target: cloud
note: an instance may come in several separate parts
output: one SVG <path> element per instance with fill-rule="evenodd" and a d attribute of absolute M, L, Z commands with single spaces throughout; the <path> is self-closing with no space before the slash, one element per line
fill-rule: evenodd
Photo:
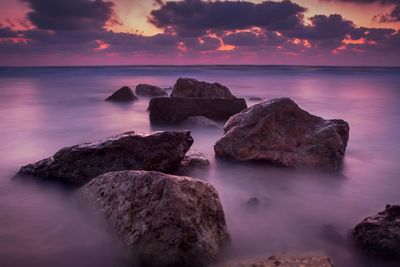
<path fill-rule="evenodd" d="M 13 30 L 9 27 L 2 27 L 0 24 L 0 38 L 13 38 L 18 36 L 18 32 L 17 32 Z"/>
<path fill-rule="evenodd" d="M 67 31 L 100 29 L 112 18 L 114 5 L 112 2 L 100 0 L 64 0 L 60 1 L 50 0 L 19 0 L 25 3 L 32 9 L 27 15 L 28 20 L 39 29 L 48 30 L 62 30 Z"/>
<path fill-rule="evenodd" d="M 149 17 L 149 21 L 158 27 L 163 29 L 168 32 L 174 32 L 181 36 L 200 36 L 211 30 L 227 30 L 246 29 L 250 27 L 260 27 L 267 28 L 271 30 L 282 30 L 292 28 L 301 23 L 302 15 L 306 10 L 305 8 L 288 0 L 280 2 L 267 1 L 257 4 L 244 1 L 220 1 L 212 2 L 197 0 L 186 0 L 179 2 L 174 2 L 170 1 L 162 4 L 158 9 L 151 12 Z"/>

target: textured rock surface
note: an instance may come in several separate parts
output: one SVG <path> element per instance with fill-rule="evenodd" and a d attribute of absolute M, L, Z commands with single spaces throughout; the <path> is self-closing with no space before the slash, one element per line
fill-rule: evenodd
<path fill-rule="evenodd" d="M 210 162 L 204 154 L 197 151 L 192 151 L 194 152 L 189 153 L 186 155 L 185 156 L 181 162 L 180 166 L 180 170 L 188 170 L 194 168 L 201 168 L 208 167 L 210 164 Z"/>
<path fill-rule="evenodd" d="M 342 120 L 324 120 L 301 109 L 295 102 L 288 98 L 280 98 L 254 105 L 230 118 L 224 127 L 225 135 L 215 144 L 214 149 L 217 156 L 225 157 L 243 161 L 254 160 L 263 160 L 288 167 L 315 167 L 333 170 L 339 169 L 345 152 L 349 136 L 349 124 Z"/>
<path fill-rule="evenodd" d="M 136 171 L 123 171 L 104 174 L 94 179 L 79 190 L 79 194 L 90 202 L 94 201 L 125 245 L 134 252 L 138 252 L 142 261 L 152 266 L 206 266 L 216 258 L 221 249 L 229 240 L 224 214 L 217 192 L 212 185 L 197 179 L 187 177 L 168 175 L 158 172 Z"/>
<path fill-rule="evenodd" d="M 112 101 L 121 102 L 132 101 L 137 100 L 137 98 L 135 94 L 133 92 L 128 86 L 125 86 L 119 89 L 110 96 L 104 100 L 108 101 Z"/>
<path fill-rule="evenodd" d="M 172 98 L 155 98 L 151 99 L 149 104 L 150 120 L 153 122 L 170 122 L 177 123 L 194 116 L 202 116 L 216 120 L 225 120 L 248 107 L 244 99 L 204 99 L 180 98 L 174 97 Z"/>
<path fill-rule="evenodd" d="M 395 258 L 400 259 L 400 205 L 395 205 L 391 206 L 387 205 L 384 211 L 380 212 L 376 215 L 365 219 L 355 227 L 352 233 L 353 236 L 356 241 L 365 252 L 371 255 L 389 258 Z"/>
<path fill-rule="evenodd" d="M 170 97 L 198 98 L 216 98 L 233 99 L 235 98 L 227 87 L 222 85 L 218 83 L 210 83 L 193 79 L 185 78 L 179 78 L 175 84 L 172 92 Z"/>
<path fill-rule="evenodd" d="M 210 128 L 223 128 L 218 123 L 206 117 L 202 116 L 193 116 L 195 117 L 190 117 L 181 122 L 183 126 L 193 127 Z"/>
<path fill-rule="evenodd" d="M 98 175 L 111 171 L 128 170 L 153 170 L 165 172 L 169 172 L 175 170 L 178 166 L 193 142 L 190 132 L 159 132 L 147 135 L 140 135 L 130 132 L 96 142 L 90 143 L 85 143 L 61 149 L 52 157 L 45 159 L 33 164 L 26 165 L 20 169 L 19 174 L 28 174 L 38 176 L 45 178 L 51 178 L 75 185 L 82 185 Z"/>
<path fill-rule="evenodd" d="M 305 256 L 283 255 L 276 255 L 278 256 L 273 256 L 266 258 L 254 259 L 250 259 L 241 261 L 231 262 L 224 263 L 213 267 L 278 267 L 276 266 L 283 267 L 332 267 L 334 266 L 328 256 L 309 256 L 303 255 Z"/>
<path fill-rule="evenodd" d="M 168 93 L 164 90 L 159 87 L 153 85 L 145 84 L 140 84 L 136 86 L 136 88 L 135 93 L 138 95 L 150 97 L 155 97 L 168 96 Z"/>

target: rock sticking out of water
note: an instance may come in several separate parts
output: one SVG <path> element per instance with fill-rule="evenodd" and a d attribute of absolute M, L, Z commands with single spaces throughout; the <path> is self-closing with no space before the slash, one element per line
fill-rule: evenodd
<path fill-rule="evenodd" d="M 157 132 L 153 134 L 141 135 L 130 132 L 122 134 L 96 142 L 89 143 L 85 143 L 61 149 L 51 157 L 40 161 L 36 163 L 27 165 L 20 169 L 19 174 L 27 174 L 55 180 L 75 185 L 83 185 L 95 177 L 101 174 L 112 171 L 129 170 L 151 170 L 165 172 L 171 172 L 178 168 L 181 161 L 193 143 L 193 139 L 188 131 L 168 131 L 164 132 Z"/>
<path fill-rule="evenodd" d="M 358 245 L 369 255 L 387 258 L 393 258 L 400 259 L 400 205 L 387 205 L 384 211 L 379 212 L 377 215 L 366 218 L 354 228 L 352 235 Z"/>
<path fill-rule="evenodd" d="M 168 96 L 168 93 L 159 87 L 157 86 L 146 84 L 140 84 L 136 86 L 136 90 L 135 91 L 137 95 L 139 95 L 149 97 L 159 97 Z"/>
<path fill-rule="evenodd" d="M 193 79 L 187 78 L 179 78 L 176 82 L 173 90 L 170 97 L 196 98 L 215 98 L 232 99 L 236 98 L 230 91 L 227 87 L 218 83 L 210 83 Z"/>
<path fill-rule="evenodd" d="M 104 100 L 108 101 L 123 102 L 134 101 L 138 99 L 129 86 L 124 86 L 113 93 L 113 94 Z"/>
<path fill-rule="evenodd" d="M 217 122 L 207 118 L 208 117 L 200 116 L 194 116 L 188 118 L 180 123 L 184 126 L 191 127 L 210 128 L 214 128 L 216 129 L 221 128 Z"/>
<path fill-rule="evenodd" d="M 256 160 L 261 160 L 289 167 L 316 167 L 331 170 L 338 170 L 342 162 L 349 137 L 349 124 L 342 120 L 327 120 L 313 115 L 303 110 L 292 100 L 288 98 L 279 98 L 257 104 L 231 117 L 224 127 L 225 135 L 215 144 L 214 149 L 217 156 L 243 161 Z"/>
<path fill-rule="evenodd" d="M 191 170 L 195 168 L 205 168 L 210 166 L 210 161 L 207 159 L 206 155 L 197 151 L 192 152 L 185 155 L 185 156 L 181 162 L 179 170 L 182 171 L 186 171 Z"/>
<path fill-rule="evenodd" d="M 227 230 L 224 214 L 217 192 L 211 184 L 193 178 L 169 175 L 157 172 L 137 171 L 123 171 L 104 174 L 94 179 L 79 190 L 78 194 L 84 199 L 95 204 L 105 216 L 122 241 L 129 250 L 139 254 L 141 261 L 148 266 L 165 266 L 200 267 L 207 266 L 214 261 L 221 250 L 230 240 Z"/>

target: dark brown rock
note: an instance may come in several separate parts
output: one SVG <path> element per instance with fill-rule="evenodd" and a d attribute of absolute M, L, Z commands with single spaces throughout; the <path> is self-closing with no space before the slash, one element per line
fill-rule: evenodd
<path fill-rule="evenodd" d="M 224 120 L 241 111 L 247 107 L 245 100 L 241 98 L 233 99 L 204 99 L 180 98 L 174 97 L 172 98 L 155 98 L 151 99 L 149 104 L 150 120 L 153 122 L 171 122 L 175 123 L 180 122 L 190 117 L 197 116 L 203 116 L 215 120 Z"/>
<path fill-rule="evenodd" d="M 163 266 L 203 267 L 214 261 L 223 246 L 229 242 L 229 235 L 227 231 L 224 214 L 217 192 L 211 184 L 193 178 L 169 175 L 157 172 L 137 171 L 123 171 L 104 174 L 92 180 L 78 191 L 79 196 L 100 209 L 125 246 L 134 253 L 138 253 L 142 262 L 147 266 Z"/>
<path fill-rule="evenodd" d="M 288 98 L 279 98 L 257 104 L 231 117 L 224 127 L 225 135 L 215 144 L 214 149 L 217 156 L 243 161 L 256 160 L 262 160 L 288 167 L 315 167 L 333 170 L 339 169 L 345 152 L 349 136 L 349 124 L 342 120 L 326 120 L 311 114 L 303 110 L 292 100 Z"/>
<path fill-rule="evenodd" d="M 83 185 L 95 177 L 106 172 L 124 170 L 154 170 L 164 172 L 172 172 L 177 168 L 192 144 L 193 140 L 189 132 L 159 132 L 147 135 L 140 135 L 130 132 L 96 142 L 90 143 L 85 143 L 61 149 L 53 156 L 33 164 L 26 165 L 20 169 L 19 174 L 27 174 L 56 180 L 75 185 Z"/>
<path fill-rule="evenodd" d="M 400 259 L 400 205 L 387 205 L 384 211 L 380 212 L 374 216 L 368 217 L 365 219 L 355 227 L 352 233 L 353 238 L 354 238 L 359 246 L 368 254 L 373 256 L 377 256 L 385 258 L 393 258 Z"/>
<path fill-rule="evenodd" d="M 179 78 L 176 82 L 173 90 L 170 97 L 198 98 L 214 98 L 233 99 L 235 98 L 227 87 L 222 85 L 218 83 L 210 83 L 193 79 L 185 78 Z"/>
<path fill-rule="evenodd" d="M 150 97 L 157 97 L 168 96 L 168 93 L 164 90 L 157 86 L 146 84 L 140 84 L 136 86 L 136 88 L 135 93 L 138 95 Z"/>
<path fill-rule="evenodd" d="M 133 92 L 128 86 L 125 86 L 119 89 L 110 96 L 104 100 L 109 101 L 124 102 L 137 100 L 137 98 L 135 94 Z"/>

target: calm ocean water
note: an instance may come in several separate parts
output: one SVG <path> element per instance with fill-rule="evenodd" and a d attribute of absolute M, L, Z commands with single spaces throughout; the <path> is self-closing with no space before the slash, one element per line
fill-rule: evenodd
<path fill-rule="evenodd" d="M 360 68 L 228 66 L 178 67 L 132 67 L 4 68 L 0 68 L 0 267 L 100 266 L 129 266 L 133 265 L 106 227 L 83 211 L 70 192 L 56 185 L 27 181 L 18 181 L 11 179 L 20 166 L 50 156 L 60 148 L 133 130 L 140 133 L 166 129 L 150 125 L 147 110 L 148 98 L 131 104 L 115 104 L 102 101 L 113 91 L 124 85 L 134 88 L 137 83 L 148 83 L 166 87 L 172 86 L 178 77 L 190 77 L 210 81 L 217 81 L 228 86 L 235 95 L 246 98 L 257 96 L 267 99 L 284 96 L 291 97 L 305 110 L 325 118 L 342 118 L 349 122 L 351 130 L 343 171 L 336 175 L 316 172 L 293 171 L 256 164 L 236 164 L 215 160 L 212 146 L 223 133 L 221 129 L 191 129 L 195 142 L 192 148 L 207 154 L 213 164 L 208 171 L 190 173 L 190 175 L 209 181 L 216 187 L 220 195 L 233 241 L 227 255 L 245 257 L 264 255 L 282 251 L 297 252 L 322 251 L 330 255 L 337 267 L 395 266 L 395 263 L 375 261 L 364 257 L 355 250 L 347 237 L 350 229 L 362 219 L 383 209 L 386 204 L 400 204 L 400 68 Z M 242 204 L 252 197 L 260 198 L 260 208 L 248 210 Z M 257 102 L 247 101 L 249 106 Z"/>

